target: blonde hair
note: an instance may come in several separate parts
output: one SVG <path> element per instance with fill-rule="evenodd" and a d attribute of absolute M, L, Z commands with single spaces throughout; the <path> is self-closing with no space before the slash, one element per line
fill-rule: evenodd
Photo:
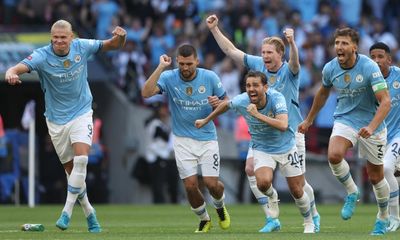
<path fill-rule="evenodd" d="M 262 45 L 269 44 L 275 46 L 276 51 L 282 55 L 282 58 L 285 54 L 285 45 L 282 39 L 278 37 L 268 37 L 264 39 L 263 38 Z"/>
<path fill-rule="evenodd" d="M 70 32 L 72 32 L 72 27 L 70 23 L 68 21 L 64 20 L 61 20 L 63 19 L 57 21 L 52 25 L 51 30 L 52 31 L 54 30 L 52 29 L 58 28 L 65 29 L 69 31 Z"/>

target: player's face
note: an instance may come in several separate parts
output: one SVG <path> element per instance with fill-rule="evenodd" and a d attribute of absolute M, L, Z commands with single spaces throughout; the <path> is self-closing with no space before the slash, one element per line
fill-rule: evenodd
<path fill-rule="evenodd" d="M 177 57 L 177 61 L 181 76 L 185 79 L 183 80 L 192 80 L 196 76 L 196 72 L 197 66 L 199 63 L 198 59 L 192 55 L 187 57 L 179 56 Z"/>
<path fill-rule="evenodd" d="M 388 70 L 391 64 L 391 58 L 390 54 L 386 53 L 385 50 L 381 49 L 372 49 L 374 50 L 370 51 L 370 55 L 371 59 L 377 63 L 382 73 L 384 73 L 388 72 Z"/>
<path fill-rule="evenodd" d="M 276 47 L 274 45 L 270 44 L 263 44 L 261 48 L 261 55 L 263 59 L 265 66 L 269 71 L 273 71 L 273 72 L 277 71 L 280 67 L 282 63 L 282 56 L 276 51 Z"/>
<path fill-rule="evenodd" d="M 357 45 L 351 41 L 351 40 L 350 36 L 338 36 L 335 40 L 335 49 L 337 56 L 337 58 L 339 62 L 342 67 L 352 67 L 355 61 L 355 54 L 357 50 Z"/>
<path fill-rule="evenodd" d="M 250 99 L 251 103 L 258 105 L 260 105 L 260 103 L 264 103 L 266 98 L 265 92 L 267 91 L 267 84 L 263 84 L 260 78 L 258 77 L 248 77 L 246 80 L 246 91 Z"/>
<path fill-rule="evenodd" d="M 65 55 L 69 53 L 70 44 L 73 39 L 73 33 L 67 28 L 53 28 L 51 32 L 51 40 L 54 52 L 58 55 Z"/>

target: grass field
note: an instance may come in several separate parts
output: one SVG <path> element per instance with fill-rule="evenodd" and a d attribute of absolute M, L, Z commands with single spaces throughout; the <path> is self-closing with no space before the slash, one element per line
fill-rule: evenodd
<path fill-rule="evenodd" d="M 213 227 L 209 233 L 203 234 L 197 234 L 193 233 L 199 221 L 186 205 L 96 205 L 97 214 L 104 231 L 98 234 L 92 234 L 87 232 L 84 216 L 79 206 L 75 207 L 73 218 L 69 230 L 61 231 L 54 226 L 62 207 L 61 205 L 41 206 L 32 209 L 24 206 L 19 207 L 9 206 L 0 206 L 0 239 L 60 239 L 64 240 L 95 239 L 113 239 L 117 240 L 128 239 L 148 239 L 195 240 L 199 239 L 216 240 L 279 239 L 291 240 L 312 239 L 343 239 L 347 240 L 364 239 L 400 239 L 400 232 L 389 233 L 382 237 L 370 236 L 369 233 L 372 229 L 377 208 L 375 205 L 358 205 L 355 216 L 349 221 L 343 221 L 339 215 L 341 205 L 318 205 L 321 216 L 321 232 L 314 235 L 307 235 L 303 234 L 302 220 L 298 211 L 294 204 L 281 204 L 281 213 L 280 218 L 282 226 L 281 231 L 268 234 L 258 233 L 258 229 L 262 227 L 264 220 L 262 212 L 258 205 L 227 205 L 231 218 L 231 228 L 225 231 L 221 230 L 218 225 L 216 213 L 212 208 L 208 207 L 209 212 L 213 222 Z M 22 232 L 19 226 L 25 223 L 42 223 L 45 227 L 45 232 Z"/>

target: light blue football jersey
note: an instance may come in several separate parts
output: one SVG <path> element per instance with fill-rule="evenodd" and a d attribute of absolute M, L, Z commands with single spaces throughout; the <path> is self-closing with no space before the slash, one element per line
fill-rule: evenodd
<path fill-rule="evenodd" d="M 287 62 L 283 62 L 283 64 L 280 69 L 276 72 L 271 72 L 266 69 L 263 59 L 259 56 L 245 54 L 244 59 L 244 63 L 246 67 L 252 70 L 260 71 L 266 74 L 268 81 L 268 85 L 270 89 L 274 89 L 280 92 L 284 95 L 288 109 L 289 123 L 290 126 L 297 131 L 297 127 L 303 120 L 300 110 L 299 101 L 299 86 L 300 82 L 299 77 L 299 73 L 295 74 L 292 73 Z"/>
<path fill-rule="evenodd" d="M 245 92 L 235 97 L 231 100 L 229 105 L 231 109 L 234 109 L 238 114 L 243 115 L 248 125 L 251 138 L 250 147 L 257 150 L 272 154 L 281 154 L 286 153 L 294 147 L 295 143 L 295 135 L 293 129 L 289 126 L 287 130 L 283 132 L 261 121 L 250 115 L 247 111 L 247 106 L 251 103 L 247 93 Z M 268 89 L 266 93 L 267 103 L 263 109 L 257 110 L 264 115 L 274 118 L 276 115 L 288 113 L 285 98 L 281 93 L 272 89 Z"/>
<path fill-rule="evenodd" d="M 355 65 L 349 69 L 342 69 L 336 57 L 325 65 L 322 72 L 323 75 L 322 80 L 323 86 L 329 88 L 333 86 L 336 88 L 338 96 L 337 99 L 337 105 L 334 114 L 335 121 L 342 123 L 353 128 L 357 131 L 361 128 L 367 126 L 373 118 L 376 112 L 378 106 L 378 102 L 373 91 L 378 91 L 381 89 L 387 89 L 385 81 L 377 64 L 365 55 L 358 54 Z M 383 121 L 376 130 L 377 133 L 385 128 L 385 124 Z"/>
<path fill-rule="evenodd" d="M 218 76 L 212 71 L 200 68 L 197 68 L 196 77 L 190 81 L 185 81 L 181 79 L 179 69 L 167 70 L 162 73 L 158 81 L 158 86 L 160 89 L 161 93 L 166 93 L 168 97 L 168 101 L 172 119 L 172 131 L 174 135 L 182 137 L 188 137 L 196 140 L 203 141 L 216 140 L 217 138 L 216 129 L 214 124 L 211 120 L 207 125 L 199 129 L 194 126 L 195 120 L 207 117 L 213 110 L 208 101 L 208 96 L 216 96 L 222 99 L 225 97 L 226 93 Z"/>
<path fill-rule="evenodd" d="M 30 71 L 37 71 L 45 98 L 45 117 L 51 122 L 62 125 L 88 112 L 92 109 L 92 97 L 87 79 L 87 61 L 90 56 L 98 51 L 102 46 L 102 41 L 98 40 L 80 39 L 75 39 L 71 42 L 69 54 L 65 56 L 57 56 L 54 52 L 51 44 L 37 49 L 29 56 L 20 62 L 27 66 Z"/>
<path fill-rule="evenodd" d="M 389 144 L 395 137 L 400 138 L 400 68 L 396 66 L 391 66 L 390 68 L 388 77 L 386 79 L 391 99 L 391 109 L 385 120 L 387 127 L 388 132 L 387 139 Z"/>

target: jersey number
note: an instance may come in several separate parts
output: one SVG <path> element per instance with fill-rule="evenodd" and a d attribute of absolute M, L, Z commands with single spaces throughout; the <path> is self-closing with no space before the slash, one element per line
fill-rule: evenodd
<path fill-rule="evenodd" d="M 296 151 L 292 154 L 289 154 L 288 157 L 289 162 L 290 160 L 291 165 L 297 168 L 301 168 L 299 167 L 302 166 L 303 159 L 303 155 L 299 156 L 297 152 Z"/>

